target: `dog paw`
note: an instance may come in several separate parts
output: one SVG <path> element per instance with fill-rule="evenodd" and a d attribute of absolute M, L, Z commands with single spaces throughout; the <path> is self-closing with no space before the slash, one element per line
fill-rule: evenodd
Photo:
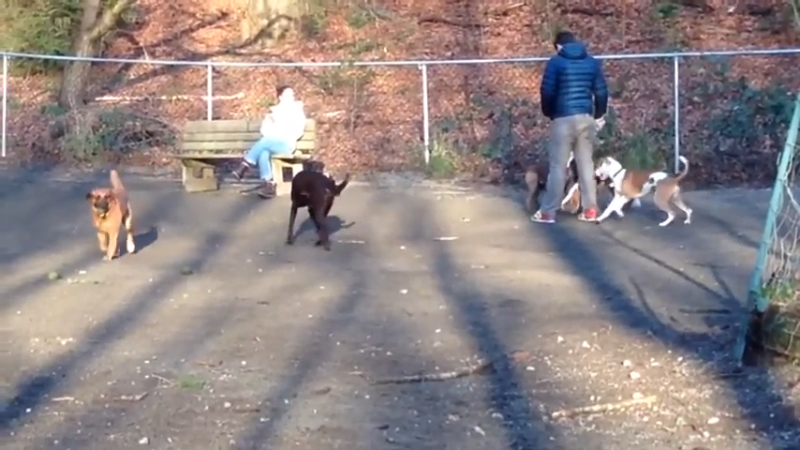
<path fill-rule="evenodd" d="M 325 244 L 323 247 L 325 251 L 331 251 L 331 245 L 329 244 Z"/>
<path fill-rule="evenodd" d="M 286 245 L 292 245 L 294 244 L 294 240 L 292 239 L 288 239 L 285 241 Z"/>
<path fill-rule="evenodd" d="M 315 242 L 314 246 L 322 246 L 323 244 L 321 240 L 319 240 Z"/>
<path fill-rule="evenodd" d="M 128 254 L 133 254 L 136 252 L 136 248 L 135 245 L 128 245 L 126 248 Z"/>

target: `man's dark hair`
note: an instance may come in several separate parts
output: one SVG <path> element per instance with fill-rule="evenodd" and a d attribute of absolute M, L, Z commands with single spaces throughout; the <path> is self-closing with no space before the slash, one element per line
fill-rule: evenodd
<path fill-rule="evenodd" d="M 276 89 L 277 98 L 278 97 L 280 97 L 286 90 L 291 88 L 291 86 L 285 85 L 279 85 Z"/>
<path fill-rule="evenodd" d="M 571 43 L 576 42 L 577 40 L 574 34 L 568 31 L 561 31 L 556 34 L 553 44 L 554 46 L 558 45 L 562 46 Z"/>

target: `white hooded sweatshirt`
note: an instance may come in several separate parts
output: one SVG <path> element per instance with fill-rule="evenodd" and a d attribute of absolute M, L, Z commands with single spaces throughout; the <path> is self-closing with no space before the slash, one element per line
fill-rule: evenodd
<path fill-rule="evenodd" d="M 270 108 L 270 114 L 266 117 L 262 123 L 260 131 L 263 136 L 278 139 L 287 143 L 293 148 L 296 146 L 296 142 L 303 136 L 307 119 L 301 101 L 280 103 Z"/>

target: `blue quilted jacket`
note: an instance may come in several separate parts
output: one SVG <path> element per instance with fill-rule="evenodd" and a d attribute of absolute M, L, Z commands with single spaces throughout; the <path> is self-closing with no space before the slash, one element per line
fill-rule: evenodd
<path fill-rule="evenodd" d="M 552 57 L 547 63 L 540 87 L 541 107 L 543 114 L 550 119 L 554 119 L 582 114 L 588 114 L 598 119 L 607 113 L 608 93 L 607 85 L 603 72 L 601 61 L 596 59 L 589 55 L 585 45 L 579 42 L 573 42 L 564 45 L 556 56 Z"/>

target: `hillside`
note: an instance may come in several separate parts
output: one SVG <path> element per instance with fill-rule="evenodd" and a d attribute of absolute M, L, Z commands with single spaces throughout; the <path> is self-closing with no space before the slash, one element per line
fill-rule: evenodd
<path fill-rule="evenodd" d="M 757 8 L 741 2 L 732 10 L 719 3 L 700 8 L 627 0 L 581 2 L 555 1 L 503 1 L 478 3 L 461 0 L 403 0 L 339 5 L 337 10 L 311 8 L 298 31 L 274 48 L 240 45 L 241 12 L 226 1 L 177 0 L 169 3 L 141 0 L 136 12 L 136 26 L 110 40 L 105 57 L 163 60 L 274 61 L 380 61 L 497 58 L 550 55 L 552 34 L 561 29 L 573 30 L 597 54 L 791 47 L 799 45 L 798 33 L 784 2 L 759 1 Z M 354 171 L 411 169 L 420 166 L 422 123 L 421 71 L 415 65 L 355 68 L 223 68 L 213 72 L 215 118 L 261 117 L 277 83 L 293 84 L 321 125 L 320 155 L 329 165 Z M 682 139 L 684 152 L 693 160 L 692 180 L 705 184 L 766 181 L 773 175 L 774 158 L 770 156 L 783 142 L 783 120 L 793 100 L 786 92 L 800 87 L 800 81 L 792 75 L 800 57 L 738 57 L 726 59 L 688 59 L 682 63 L 681 88 Z M 448 172 L 452 163 L 463 169 L 481 171 L 487 157 L 502 157 L 510 169 L 534 160 L 542 150 L 547 126 L 538 109 L 538 87 L 543 63 L 428 65 L 429 107 L 436 171 Z M 645 163 L 672 161 L 672 60 L 666 60 L 611 61 L 606 65 L 613 92 L 612 104 L 618 118 L 602 148 Z M 171 124 L 205 117 L 206 67 L 95 64 L 95 103 L 111 109 L 121 104 Z M 12 150 L 26 159 L 49 156 L 43 113 L 53 93 L 53 81 L 34 77 L 12 78 L 8 84 L 13 103 L 10 126 Z M 167 164 L 152 150 L 125 157 L 132 163 Z"/>

